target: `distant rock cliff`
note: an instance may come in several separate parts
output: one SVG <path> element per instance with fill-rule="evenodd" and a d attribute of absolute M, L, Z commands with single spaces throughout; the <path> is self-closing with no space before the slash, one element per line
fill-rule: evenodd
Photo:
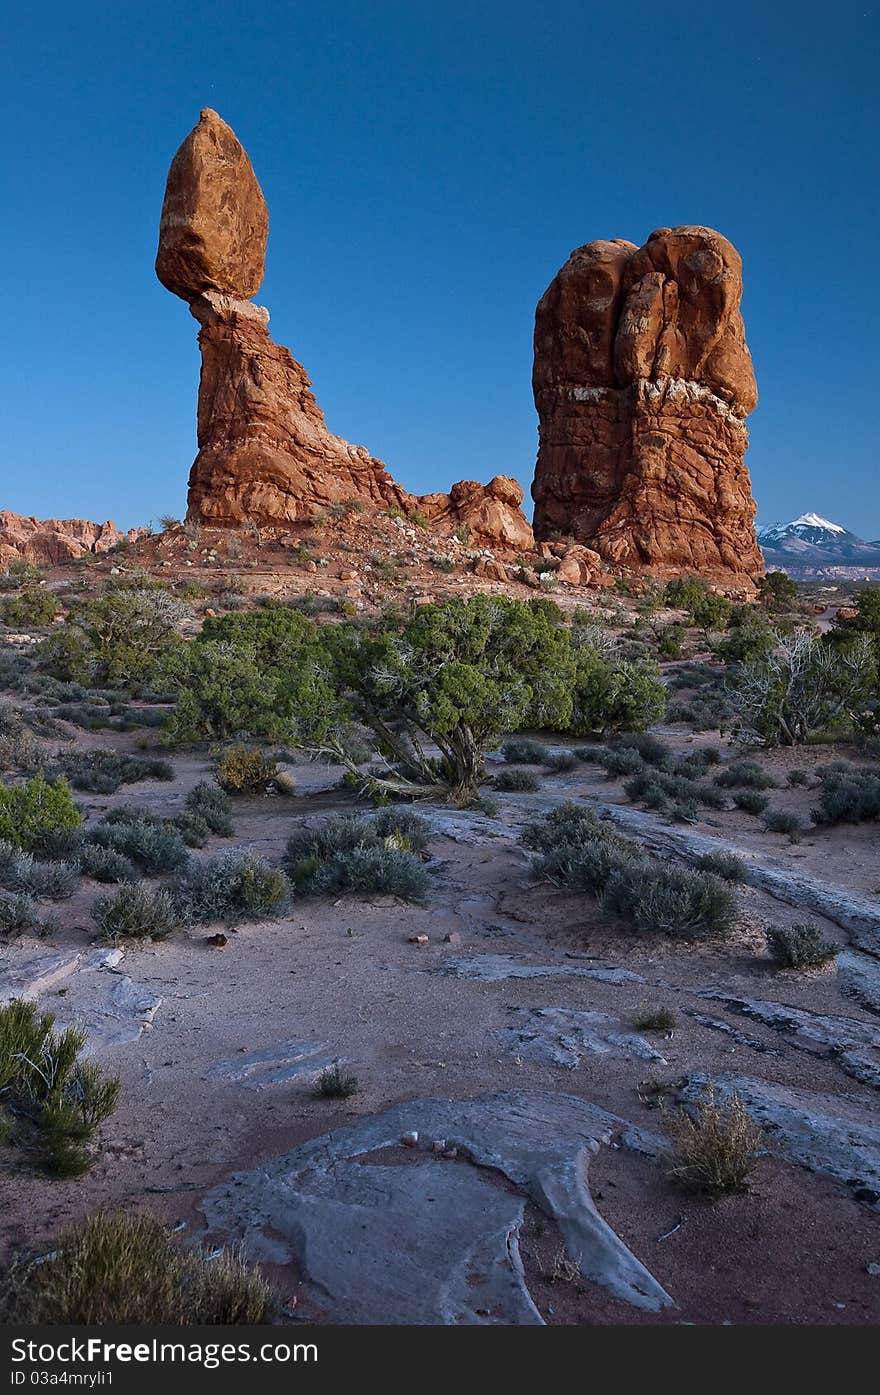
<path fill-rule="evenodd" d="M 53 566 L 81 557 L 87 553 L 105 553 L 123 541 L 133 542 L 143 535 L 143 530 L 119 531 L 111 521 L 99 524 L 79 519 L 65 520 L 43 520 L 6 511 L 0 511 L 0 567 L 6 567 L 13 559 L 20 558 L 38 565 Z"/>

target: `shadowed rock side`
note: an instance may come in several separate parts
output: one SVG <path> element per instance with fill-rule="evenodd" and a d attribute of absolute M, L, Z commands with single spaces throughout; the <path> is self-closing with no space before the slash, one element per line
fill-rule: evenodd
<path fill-rule="evenodd" d="M 418 510 L 439 534 L 467 526 L 473 541 L 518 551 L 534 547 L 533 531 L 520 509 L 524 493 L 515 481 L 499 475 L 487 486 L 465 481 L 455 485 L 449 494 L 411 495 L 391 478 L 381 461 L 329 431 L 303 366 L 268 335 L 269 312 L 249 300 L 262 282 L 268 221 L 263 197 L 247 156 L 234 134 L 216 113 L 207 109 L 172 161 L 162 213 L 156 271 L 163 285 L 186 301 L 202 327 L 198 337 L 202 358 L 198 413 L 198 454 L 189 478 L 188 519 L 213 526 L 235 526 L 249 520 L 268 527 L 311 520 L 329 505 L 353 501 L 368 509 Z"/>
<path fill-rule="evenodd" d="M 718 233 L 700 226 L 656 230 L 642 249 L 622 240 L 592 242 L 574 251 L 540 301 L 536 313 L 533 388 L 540 421 L 538 458 L 533 488 L 536 538 L 570 535 L 596 549 L 609 563 L 748 578 L 764 571 L 753 522 L 756 511 L 744 457 L 748 440 L 744 419 L 757 403 L 757 390 L 739 308 L 742 289 L 741 259 L 731 244 Z"/>

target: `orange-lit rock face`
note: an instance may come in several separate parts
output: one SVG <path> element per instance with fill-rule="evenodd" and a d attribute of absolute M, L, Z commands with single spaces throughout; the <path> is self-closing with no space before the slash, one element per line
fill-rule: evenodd
<path fill-rule="evenodd" d="M 198 408 L 198 452 L 189 480 L 188 518 L 213 526 L 235 526 L 248 521 L 275 526 L 315 519 L 330 506 L 354 501 L 367 509 L 417 510 L 440 535 L 465 527 L 476 544 L 518 550 L 534 546 L 531 528 L 521 511 L 523 493 L 517 482 L 498 475 L 486 486 L 464 481 L 447 493 L 416 497 L 394 482 L 381 461 L 329 431 L 303 366 L 268 335 L 268 312 L 250 301 L 262 281 L 268 219 L 265 202 L 246 154 L 231 129 L 214 111 L 205 112 L 174 158 L 167 182 L 156 268 L 161 283 L 188 302 L 201 327 L 199 338 L 202 360 Z"/>
<path fill-rule="evenodd" d="M 744 458 L 747 441 L 745 418 L 758 401 L 754 375 L 739 308 L 742 288 L 740 257 L 728 241 L 708 228 L 688 227 L 655 231 L 641 250 L 626 242 L 596 242 L 576 250 L 549 287 L 536 311 L 533 387 L 540 420 L 539 452 L 533 489 L 536 538 L 566 535 L 591 544 L 606 560 L 627 565 L 753 576 L 764 569 L 753 526 L 755 508 Z"/>
<path fill-rule="evenodd" d="M 0 568 L 6 567 L 10 561 L 20 558 L 38 565 L 52 566 L 80 558 L 87 553 L 99 554 L 109 551 L 123 541 L 133 542 L 142 535 L 144 530 L 119 531 L 111 520 L 101 524 L 79 519 L 57 520 L 44 520 L 0 510 Z"/>
<path fill-rule="evenodd" d="M 156 273 L 163 286 L 187 301 L 209 290 L 248 300 L 262 284 L 268 227 L 267 206 L 248 157 L 231 128 L 212 109 L 204 109 L 199 122 L 177 151 L 169 171 L 161 217 Z"/>

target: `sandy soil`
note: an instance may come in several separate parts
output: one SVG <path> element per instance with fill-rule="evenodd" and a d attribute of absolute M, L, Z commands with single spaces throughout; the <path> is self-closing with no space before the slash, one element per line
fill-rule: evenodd
<path fill-rule="evenodd" d="M 468 1097 L 503 1088 L 553 1089 L 582 1096 L 642 1126 L 658 1128 L 652 1082 L 671 1087 L 690 1071 L 739 1072 L 876 1106 L 876 1092 L 768 1027 L 731 1017 L 696 993 L 716 987 L 870 1023 L 872 1019 L 839 993 L 834 969 L 806 974 L 777 973 L 764 955 L 763 926 L 805 918 L 753 888 L 741 889 L 739 926 L 721 949 L 640 941 L 605 920 L 591 899 L 534 883 L 516 832 L 523 796 L 501 796 L 502 836 L 437 836 L 430 845 L 431 895 L 424 908 L 382 899 L 299 900 L 283 920 L 240 927 L 220 950 L 206 944 L 215 926 L 127 950 L 118 970 L 162 995 L 163 1004 L 141 1037 L 115 1050 L 111 1063 L 124 1080 L 121 1106 L 106 1126 L 93 1171 L 78 1181 L 48 1180 L 21 1170 L 7 1154 L 0 1182 L 0 1243 L 3 1254 L 47 1245 L 61 1224 L 101 1206 L 145 1207 L 200 1234 L 199 1198 L 213 1185 L 357 1116 L 418 1096 Z M 522 1241 L 533 1294 L 548 1322 L 863 1323 L 880 1319 L 880 1279 L 866 1268 L 880 1261 L 880 1218 L 854 1201 L 844 1187 L 770 1155 L 762 1161 L 753 1193 L 711 1205 L 677 1193 L 659 1161 L 605 1148 L 590 1171 L 600 1211 L 675 1297 L 678 1307 L 662 1317 L 637 1313 L 588 1282 L 545 1279 L 559 1245 L 548 1223 L 532 1212 Z M 671 1007 L 678 1023 L 671 1035 L 649 1038 L 665 1059 L 662 1065 L 620 1054 L 586 1055 L 574 1070 L 537 1064 L 506 1049 L 496 1035 L 522 1010 L 553 1006 L 609 1013 L 625 1027 L 645 1004 Z M 876 827 L 824 829 L 794 847 L 739 813 L 712 813 L 703 825 L 787 861 L 807 860 L 814 874 L 871 892 L 879 885 Z M 316 1100 L 308 1078 L 256 1090 L 211 1074 L 217 1064 L 292 1038 L 324 1044 L 360 1078 L 360 1092 L 345 1102 Z M 353 805 L 350 795 L 332 788 L 339 773 L 319 764 L 298 765 L 299 794 L 236 800 L 234 839 L 213 841 L 202 857 L 226 845 L 248 845 L 277 860 L 292 828 L 305 816 Z M 537 978 L 478 983 L 443 971 L 450 959 L 485 953 L 514 955 L 528 963 L 627 967 L 646 981 L 619 985 L 582 978 Z M 91 817 L 120 802 L 145 802 L 166 814 L 178 810 L 188 789 L 211 772 L 208 758 L 180 756 L 173 783 L 144 782 L 106 798 L 83 797 Z M 542 793 L 605 801 L 625 796 L 596 766 L 544 779 Z M 84 882 L 82 892 L 59 908 L 51 945 L 83 947 L 92 935 L 87 906 L 97 889 Z M 766 1045 L 761 1053 L 693 1020 L 688 1009 L 711 1013 Z M 134 749 L 142 734 L 77 733 L 81 745 Z M 766 758 L 773 771 L 830 758 L 825 750 Z M 309 1297 L 284 1273 L 283 1280 L 300 1316 L 313 1312 Z M 21 941 L 2 947 L 3 962 L 48 946 Z M 785 807 L 809 806 L 810 791 L 784 790 Z M 65 989 L 40 1004 L 62 1011 Z M 825 922 L 826 933 L 842 945 L 845 933 Z M 663 734 L 684 747 L 687 737 L 674 731 Z M 416 933 L 429 936 L 425 947 L 409 942 Z"/>

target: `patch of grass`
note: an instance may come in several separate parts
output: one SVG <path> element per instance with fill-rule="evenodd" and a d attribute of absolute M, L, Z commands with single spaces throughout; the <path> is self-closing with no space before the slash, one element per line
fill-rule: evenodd
<path fill-rule="evenodd" d="M 745 1192 L 755 1167 L 761 1142 L 761 1133 L 750 1117 L 740 1097 L 734 1093 L 726 1103 L 718 1103 L 710 1083 L 705 1097 L 694 1109 L 693 1115 L 682 1109 L 671 1123 L 672 1162 L 669 1170 L 671 1179 L 686 1191 L 705 1193 L 711 1196 Z"/>
<path fill-rule="evenodd" d="M 749 788 L 759 790 L 776 787 L 776 781 L 758 762 L 747 760 L 737 760 L 732 762 L 716 775 L 715 783 L 724 788 Z"/>
<path fill-rule="evenodd" d="M 184 1250 L 167 1227 L 152 1216 L 98 1213 L 62 1232 L 49 1257 L 14 1266 L 0 1282 L 0 1317 L 8 1323 L 88 1326 L 191 1326 L 261 1325 L 271 1321 L 274 1304 L 272 1291 L 257 1270 L 245 1263 L 239 1252 L 233 1248 L 212 1259 L 202 1250 Z"/>
<path fill-rule="evenodd" d="M 724 851 L 718 851 L 705 854 L 696 860 L 695 865 L 701 871 L 713 874 L 731 883 L 744 883 L 746 879 L 746 866 L 743 860 L 735 854 Z"/>
<path fill-rule="evenodd" d="M 78 1060 L 86 1039 L 86 1032 L 73 1028 L 56 1033 L 52 1014 L 38 1014 L 34 1004 L 16 998 L 0 1009 L 0 1091 L 4 1108 L 12 1108 L 14 1121 L 9 1132 L 13 1142 L 40 1157 L 46 1169 L 58 1176 L 79 1176 L 90 1166 L 86 1147 L 103 1121 L 114 1111 L 121 1087 L 118 1078 L 105 1076 L 95 1064 Z"/>
<path fill-rule="evenodd" d="M 794 811 L 785 810 L 778 809 L 768 809 L 764 814 L 763 821 L 765 829 L 770 832 L 787 834 L 792 843 L 799 842 L 801 836 L 807 825 L 802 816 Z"/>
<path fill-rule="evenodd" d="M 736 807 L 749 814 L 756 815 L 763 813 L 769 805 L 769 797 L 756 789 L 736 790 L 733 795 L 733 801 Z"/>
<path fill-rule="evenodd" d="M 647 1006 L 636 1011 L 632 1019 L 633 1028 L 637 1031 L 665 1032 L 673 1030 L 676 1025 L 676 1017 L 672 1010 L 663 1006 Z"/>
<path fill-rule="evenodd" d="M 837 948 L 814 923 L 801 923 L 790 926 L 769 926 L 766 931 L 768 950 L 771 957 L 779 967 L 796 969 L 823 965 L 835 957 Z"/>
<path fill-rule="evenodd" d="M 238 745 L 228 748 L 218 760 L 215 771 L 217 782 L 221 790 L 229 794 L 252 794 L 264 792 L 271 787 L 278 773 L 275 760 L 260 751 Z"/>
<path fill-rule="evenodd" d="M 502 753 L 507 762 L 513 764 L 544 764 L 547 756 L 547 748 L 538 741 L 528 738 L 514 738 L 506 741 L 502 747 Z"/>
<path fill-rule="evenodd" d="M 220 921 L 228 924 L 272 918 L 281 913 L 289 898 L 290 886 L 286 875 L 252 850 L 231 849 L 204 861 L 193 863 L 177 882 L 174 893 L 174 905 L 180 917 L 188 923 Z"/>
<path fill-rule="evenodd" d="M 359 1082 L 356 1074 L 344 1072 L 340 1064 L 336 1062 L 331 1066 L 324 1069 L 319 1075 L 314 1093 L 316 1098 L 333 1099 L 344 1099 L 353 1096 L 359 1090 Z"/>
<path fill-rule="evenodd" d="M 167 888 L 154 888 L 138 883 L 125 883 L 114 893 L 96 898 L 92 908 L 92 916 L 101 937 L 112 941 L 148 939 L 159 940 L 166 938 L 180 923 L 180 916 L 172 894 Z"/>
<path fill-rule="evenodd" d="M 541 782 L 537 775 L 524 769 L 514 768 L 509 770 L 503 769 L 499 771 L 494 780 L 494 788 L 499 791 L 506 792 L 535 792 L 540 788 Z"/>
<path fill-rule="evenodd" d="M 347 892 L 379 892 L 417 902 L 424 899 L 428 885 L 427 874 L 417 854 L 400 843 L 413 839 L 405 821 L 415 816 L 388 809 L 373 819 L 349 815 L 334 815 L 320 823 L 302 825 L 288 840 L 284 864 L 295 886 L 306 895 L 326 895 Z"/>

